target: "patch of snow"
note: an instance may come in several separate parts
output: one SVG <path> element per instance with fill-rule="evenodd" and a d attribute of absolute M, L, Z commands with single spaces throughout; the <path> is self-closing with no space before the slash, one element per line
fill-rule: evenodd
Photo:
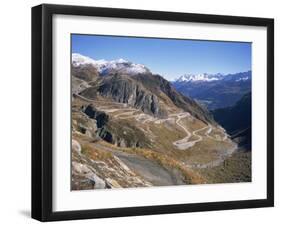
<path fill-rule="evenodd" d="M 247 81 L 249 79 L 248 75 L 247 77 L 243 77 L 236 80 L 234 81 L 238 82 L 243 81 Z"/>
<path fill-rule="evenodd" d="M 201 74 L 189 74 L 183 75 L 177 80 L 175 81 L 179 82 L 183 82 L 198 81 L 205 81 L 207 82 L 219 80 L 220 80 L 222 76 L 223 75 L 219 74 L 212 75 L 205 73 Z"/>

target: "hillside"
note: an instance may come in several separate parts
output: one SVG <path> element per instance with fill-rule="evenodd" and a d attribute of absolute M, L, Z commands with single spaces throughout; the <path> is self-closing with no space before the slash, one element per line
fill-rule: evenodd
<path fill-rule="evenodd" d="M 242 97 L 234 106 L 226 108 L 220 109 L 218 109 L 212 112 L 216 121 L 223 126 L 233 139 L 239 143 L 239 145 L 247 150 L 251 150 L 251 113 L 252 115 L 251 106 L 251 93 L 248 93 Z"/>

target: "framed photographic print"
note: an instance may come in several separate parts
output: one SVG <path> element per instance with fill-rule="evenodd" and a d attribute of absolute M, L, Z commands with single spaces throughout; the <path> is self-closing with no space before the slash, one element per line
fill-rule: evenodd
<path fill-rule="evenodd" d="M 274 19 L 152 11 L 43 4 L 32 8 L 32 217 L 41 221 L 47 221 L 124 216 L 262 207 L 274 206 L 274 89 Z"/>

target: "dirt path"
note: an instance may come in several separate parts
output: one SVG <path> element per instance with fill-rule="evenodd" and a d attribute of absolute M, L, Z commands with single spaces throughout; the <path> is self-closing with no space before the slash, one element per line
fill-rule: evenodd
<path fill-rule="evenodd" d="M 177 148 L 182 149 L 182 148 L 185 149 L 189 147 L 190 143 L 189 141 L 188 143 L 188 141 L 191 136 L 191 134 L 188 129 L 181 124 L 180 125 L 180 120 L 184 118 L 189 116 L 189 114 L 179 114 L 181 115 L 176 115 L 177 118 L 176 123 L 177 125 L 185 131 L 186 135 L 187 136 L 182 139 L 178 140 L 172 143 L 177 147 Z"/>
<path fill-rule="evenodd" d="M 114 118 L 126 119 L 130 118 L 134 118 L 137 116 L 133 115 L 134 113 L 139 111 L 140 110 L 128 109 L 128 111 L 120 113 L 116 115 L 114 115 Z"/>
<path fill-rule="evenodd" d="M 193 146 L 198 142 L 202 141 L 202 136 L 197 134 L 199 132 L 200 132 L 209 127 L 209 134 L 212 130 L 212 127 L 208 125 L 208 126 L 201 128 L 192 132 L 192 135 L 198 138 L 196 139 L 198 140 L 189 141 L 190 136 L 191 138 L 191 133 L 186 127 L 181 124 L 180 125 L 180 120 L 184 118 L 189 117 L 190 115 L 189 113 L 185 112 L 186 113 L 181 113 L 177 115 L 174 115 L 177 117 L 176 124 L 185 131 L 186 135 L 187 136 L 182 139 L 178 140 L 172 143 L 180 150 L 185 150 Z"/>

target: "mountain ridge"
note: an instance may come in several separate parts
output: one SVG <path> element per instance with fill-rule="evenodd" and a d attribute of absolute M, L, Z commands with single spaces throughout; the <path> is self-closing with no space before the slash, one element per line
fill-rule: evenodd
<path fill-rule="evenodd" d="M 168 81 L 158 74 L 152 74 L 148 68 L 140 74 L 138 70 L 126 70 L 138 64 L 122 60 L 118 67 L 111 67 L 112 62 L 118 62 L 116 61 L 107 61 L 103 60 L 97 61 L 79 54 L 73 54 L 72 73 L 75 78 L 81 79 L 92 83 L 89 86 L 79 92 L 79 94 L 89 99 L 94 99 L 99 95 L 109 98 L 120 103 L 124 103 L 140 109 L 144 112 L 161 118 L 167 117 L 168 113 L 167 109 L 179 108 L 189 112 L 197 118 L 206 122 L 213 124 L 216 124 L 211 115 L 207 110 L 203 108 L 190 98 L 182 95 L 175 90 Z M 106 65 L 105 61 L 109 63 L 110 70 L 102 68 L 100 65 Z M 143 64 L 141 68 L 146 68 Z"/>
<path fill-rule="evenodd" d="M 106 75 L 112 73 L 112 71 L 117 71 L 120 73 L 131 74 L 133 75 L 141 73 L 149 73 L 150 71 L 148 68 L 141 64 L 137 64 L 123 59 L 122 58 L 115 60 L 109 61 L 102 59 L 104 60 L 95 60 L 89 57 L 82 55 L 78 53 L 73 53 L 72 56 L 72 64 L 74 67 L 86 65 L 91 65 L 95 67 L 98 72 L 102 75 Z"/>

